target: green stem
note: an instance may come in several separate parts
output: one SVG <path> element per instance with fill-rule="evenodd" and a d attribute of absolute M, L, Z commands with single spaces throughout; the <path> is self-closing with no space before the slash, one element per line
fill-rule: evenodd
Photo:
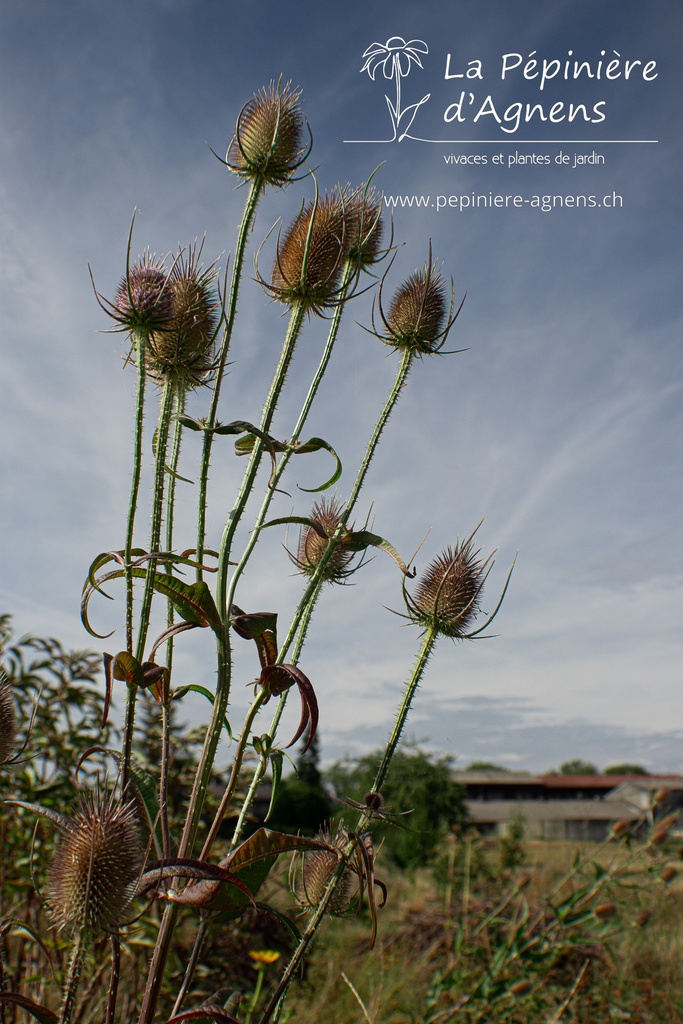
<path fill-rule="evenodd" d="M 433 627 L 429 627 L 426 631 L 410 678 L 406 685 L 401 703 L 399 707 L 391 735 L 387 743 L 383 757 L 376 774 L 372 789 L 376 792 L 380 792 L 383 785 L 403 730 L 415 693 L 424 673 L 428 661 L 438 637 L 438 631 Z M 359 822 L 358 831 L 362 832 L 366 829 L 371 819 L 370 815 L 364 813 Z"/>
<path fill-rule="evenodd" d="M 135 333 L 135 345 L 137 365 L 137 384 L 132 476 L 128 513 L 124 557 L 126 576 L 126 631 L 127 649 L 130 654 L 133 650 L 133 614 L 134 610 L 133 593 L 133 577 L 130 565 L 134 540 L 134 527 L 138 501 L 141 474 L 145 392 L 146 388 L 146 348 L 147 336 L 143 330 Z"/>
<path fill-rule="evenodd" d="M 279 661 L 284 659 L 303 623 L 304 635 L 309 623 L 313 605 L 324 581 L 324 569 L 332 556 L 337 545 L 337 538 L 342 536 L 357 501 L 384 429 L 405 385 L 412 362 L 413 356 L 412 350 L 406 348 L 403 353 L 393 386 L 377 421 L 360 466 L 349 498 L 340 518 L 340 522 L 336 536 L 332 538 L 318 565 L 300 601 L 281 649 Z M 304 641 L 296 645 L 299 652 Z"/>
<path fill-rule="evenodd" d="M 268 694 L 262 689 L 257 695 L 247 713 L 234 757 L 230 777 L 213 822 L 205 841 L 199 859 L 203 861 L 207 859 L 218 833 L 221 824 L 238 781 L 244 755 L 254 720 Z"/>
<path fill-rule="evenodd" d="M 265 447 L 264 442 L 257 438 L 235 502 L 225 527 L 219 551 L 217 590 L 217 607 L 223 623 L 228 621 L 235 587 L 235 581 L 228 587 L 229 560 L 234 536 L 251 493 Z M 296 343 L 299 337 L 306 314 L 306 305 L 298 301 L 292 308 L 287 331 L 277 367 L 264 406 L 259 429 L 265 436 L 269 433 L 272 421 L 291 361 Z"/>
<path fill-rule="evenodd" d="M 251 183 L 238 233 L 233 263 L 231 279 L 225 315 L 225 324 L 209 414 L 206 423 L 199 480 L 197 540 L 197 560 L 201 565 L 204 550 L 206 527 L 207 488 L 212 446 L 214 437 L 213 429 L 216 424 L 220 392 L 235 321 L 237 302 L 247 240 L 253 221 L 256 209 L 264 184 L 263 179 L 253 179 Z M 197 579 L 202 580 L 202 570 L 197 568 Z"/>
<path fill-rule="evenodd" d="M 299 965 L 302 961 L 318 929 L 339 881 L 346 870 L 348 862 L 357 848 L 360 836 L 366 831 L 372 819 L 372 811 L 365 811 L 361 815 L 356 829 L 342 853 L 339 865 L 332 877 L 319 904 L 316 908 L 261 1019 L 260 1024 L 266 1024 L 271 1019 L 286 991 Z M 438 636 L 437 631 L 431 628 L 425 633 L 411 676 L 406 684 L 395 722 L 373 785 L 373 791 L 379 792 L 384 782 L 403 730 L 412 701 Z"/>
<path fill-rule="evenodd" d="M 167 454 L 170 423 L 176 394 L 176 382 L 168 378 L 164 383 L 156 439 L 156 451 L 149 553 L 158 552 L 160 548 L 161 532 L 163 517 L 165 487 L 167 471 Z M 154 587 L 154 578 L 157 563 L 155 558 L 150 558 L 147 564 L 147 572 L 140 618 L 136 657 L 139 662 L 144 661 L 144 652 L 149 625 Z"/>
<path fill-rule="evenodd" d="M 325 347 L 296 423 L 290 435 L 291 443 L 299 440 L 322 380 L 327 369 L 337 337 L 348 291 L 357 273 L 356 262 L 348 261 L 345 266 L 344 275 L 340 291 L 340 300 L 335 308 Z M 278 484 L 294 451 L 284 452 L 265 495 L 253 529 L 242 557 L 233 574 L 231 589 L 231 596 L 239 579 L 259 538 L 260 529 L 264 523 Z"/>
<path fill-rule="evenodd" d="M 204 943 L 208 930 L 208 917 L 203 917 L 200 922 L 196 935 L 191 955 L 185 973 L 182 984 L 175 1002 L 171 1015 L 173 1017 L 180 1013 L 184 999 L 191 984 L 199 961 Z"/>
<path fill-rule="evenodd" d="M 68 977 L 64 989 L 60 1017 L 60 1024 L 70 1024 L 72 1019 L 82 970 L 84 964 L 89 936 L 88 929 L 81 929 L 78 933 L 71 952 Z"/>
<path fill-rule="evenodd" d="M 230 642 L 229 604 L 227 604 L 227 582 L 230 550 L 235 533 L 253 486 L 265 445 L 258 439 L 245 472 L 241 487 L 225 528 L 219 554 L 217 593 L 217 605 L 223 624 L 216 630 L 217 646 L 217 688 L 205 739 L 195 777 L 178 854 L 179 858 L 191 856 L 221 733 L 230 693 L 232 664 Z M 167 957 L 177 914 L 177 906 L 170 904 L 164 912 L 151 963 L 138 1024 L 151 1024 L 161 986 L 165 962 Z M 262 433 L 268 433 L 306 312 L 303 304 L 299 303 L 292 310 L 287 333 L 279 361 L 264 407 L 260 427 Z"/>
<path fill-rule="evenodd" d="M 126 591 L 126 646 L 129 653 L 133 653 L 134 583 L 131 561 L 134 542 L 134 528 L 138 502 L 142 463 L 142 452 L 146 382 L 146 350 L 147 334 L 140 329 L 134 335 L 137 364 L 137 382 L 132 477 L 128 511 L 124 556 Z M 125 792 L 128 782 L 133 736 L 137 690 L 128 686 L 124 714 L 121 777 L 122 791 Z"/>

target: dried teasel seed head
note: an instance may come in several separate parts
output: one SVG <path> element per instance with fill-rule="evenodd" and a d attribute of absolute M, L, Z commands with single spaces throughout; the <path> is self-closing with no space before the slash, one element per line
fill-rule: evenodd
<path fill-rule="evenodd" d="M 147 365 L 150 373 L 157 381 L 171 379 L 185 387 L 196 386 L 206 379 L 214 366 L 214 343 L 218 320 L 219 303 L 213 287 L 214 268 L 202 271 L 196 246 L 192 247 L 178 258 L 169 276 L 168 292 L 173 315 L 165 329 L 153 332 L 150 336 L 147 351 Z"/>
<path fill-rule="evenodd" d="M 142 258 L 129 269 L 126 276 L 121 280 L 112 304 L 110 313 L 123 329 L 133 332 L 139 330 L 147 332 L 162 330 L 169 325 L 174 315 L 167 275 L 163 268 L 163 264 L 149 253 L 145 253 Z"/>
<path fill-rule="evenodd" d="M 134 896 L 142 863 L 141 844 L 137 817 L 133 803 L 122 804 L 112 796 L 99 793 L 83 795 L 79 809 L 61 830 L 61 836 L 52 861 L 47 899 L 54 921 L 58 927 L 76 931 L 86 929 L 95 933 L 113 933 L 124 923 L 129 906 Z"/>
<path fill-rule="evenodd" d="M 467 638 L 470 629 L 479 611 L 479 601 L 486 573 L 486 562 L 482 562 L 470 539 L 454 548 L 448 548 L 427 566 L 412 595 L 405 595 L 410 618 L 423 627 L 433 629 L 440 634 L 457 639 Z"/>
<path fill-rule="evenodd" d="M 12 685 L 2 669 L 0 669 L 0 765 L 5 764 L 11 759 L 15 749 L 16 733 L 16 721 L 14 703 L 12 692 Z"/>
<path fill-rule="evenodd" d="M 342 505 L 338 500 L 324 498 L 319 502 L 315 502 L 309 517 L 315 526 L 305 525 L 300 532 L 296 556 L 289 553 L 292 560 L 302 574 L 312 577 L 328 547 L 329 540 L 337 530 L 341 522 Z M 345 547 L 342 538 L 324 567 L 322 579 L 329 582 L 343 582 L 354 570 L 349 566 L 356 552 Z"/>
<path fill-rule="evenodd" d="M 383 229 L 381 217 L 382 207 L 382 196 L 372 187 L 358 189 L 350 195 L 346 203 L 348 258 L 361 267 L 367 267 L 379 261 L 385 253 L 381 248 Z"/>
<path fill-rule="evenodd" d="M 668 865 L 659 872 L 659 876 L 663 882 L 667 884 L 677 877 L 678 873 L 677 868 L 673 865 Z"/>
<path fill-rule="evenodd" d="M 388 332 L 382 339 L 391 346 L 398 349 L 408 349 L 417 354 L 430 354 L 439 350 L 447 332 L 449 305 L 446 286 L 442 275 L 435 264 L 427 264 L 423 269 L 414 273 L 399 287 L 392 300 L 385 320 Z"/>
<path fill-rule="evenodd" d="M 302 303 L 308 311 L 318 313 L 337 304 L 341 274 L 348 249 L 346 207 L 342 192 L 322 197 L 317 203 L 306 203 L 278 246 L 269 291 L 278 300 L 288 305 Z"/>
<path fill-rule="evenodd" d="M 312 851 L 302 855 L 302 866 L 295 884 L 291 884 L 292 892 L 300 906 L 307 910 L 317 909 L 333 876 L 339 867 L 341 852 L 348 840 L 348 832 L 341 826 L 333 837 L 329 832 L 319 832 L 317 839 L 341 851 L 337 854 L 334 849 Z M 335 889 L 327 908 L 328 912 L 333 915 L 339 915 L 347 908 L 353 896 L 355 882 L 353 869 L 346 867 Z"/>
<path fill-rule="evenodd" d="M 245 105 L 238 118 L 235 134 L 230 145 L 226 159 L 228 166 L 242 177 L 255 179 L 277 186 L 285 184 L 306 158 L 309 148 L 304 143 L 305 119 L 299 104 L 301 91 L 287 83 L 283 86 L 271 81 L 268 87 L 263 88 Z"/>

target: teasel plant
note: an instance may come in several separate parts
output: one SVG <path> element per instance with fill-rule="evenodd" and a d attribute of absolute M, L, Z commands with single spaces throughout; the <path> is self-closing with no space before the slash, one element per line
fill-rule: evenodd
<path fill-rule="evenodd" d="M 392 231 L 386 232 L 375 170 L 363 184 L 339 183 L 322 191 L 308 163 L 313 140 L 301 107 L 301 91 L 279 78 L 258 92 L 242 107 L 222 165 L 247 192 L 234 250 L 221 272 L 198 241 L 160 258 L 148 251 L 132 259 L 135 216 L 130 226 L 124 275 L 110 300 L 95 289 L 98 301 L 129 346 L 126 361 L 136 372 L 131 484 L 123 546 L 96 555 L 89 568 L 82 595 L 82 620 L 91 634 L 106 639 L 91 624 L 91 602 L 119 584 L 124 592 L 122 649 L 104 655 L 105 692 L 101 723 L 109 736 L 109 710 L 118 682 L 125 686 L 121 748 L 94 747 L 81 757 L 112 758 L 119 774 L 115 788 L 86 777 L 81 801 L 73 812 L 18 800 L 19 808 L 52 821 L 60 837 L 44 897 L 53 924 L 71 944 L 59 1020 L 65 1024 L 78 1016 L 80 980 L 97 934 L 111 936 L 112 973 L 105 1021 L 112 1024 L 121 1011 L 118 984 L 122 936 L 135 914 L 158 921 L 141 1004 L 136 1010 L 139 1024 L 170 1024 L 203 1016 L 239 1024 L 239 997 L 221 995 L 194 1006 L 195 976 L 216 915 L 236 919 L 252 906 L 278 857 L 293 855 L 292 891 L 307 920 L 302 932 L 290 921 L 295 947 L 271 998 L 261 1011 L 252 998 L 248 1019 L 265 1024 L 279 1013 L 286 991 L 325 917 L 368 902 L 373 945 L 386 889 L 375 876 L 374 822 L 394 820 L 383 808 L 381 792 L 418 686 L 438 638 L 475 639 L 487 626 L 477 627 L 483 587 L 492 564 L 474 548 L 475 534 L 445 551 L 419 575 L 359 508 L 374 456 L 414 366 L 440 355 L 462 307 L 429 245 L 426 262 L 385 298 L 397 254 Z M 301 661 L 320 595 L 350 581 L 369 556 L 388 553 L 401 574 L 407 619 L 422 631 L 422 643 L 370 794 L 353 828 L 339 825 L 311 838 L 248 827 L 258 787 L 270 771 L 275 800 L 287 750 L 303 738 L 304 749 L 314 741 L 321 713 L 316 690 Z M 374 295 L 368 331 L 399 364 L 347 493 L 340 457 L 329 440 L 308 434 L 307 425 L 341 333 L 343 318 L 369 294 Z M 254 246 L 254 274 L 267 300 L 281 306 L 287 326 L 260 413 L 250 419 L 224 418 L 222 387 L 239 324 L 238 303 L 259 202 L 265 190 L 292 187 L 296 181 L 307 191 L 296 212 Z M 276 611 L 251 611 L 243 598 L 245 573 L 265 530 L 298 528 L 298 543 L 289 553 L 303 589 L 282 639 Z M 190 691 L 210 701 L 194 774 L 179 820 L 170 820 L 172 713 Z M 324 335 L 320 355 L 286 439 L 275 433 L 276 418 L 303 331 Z M 234 465 L 243 467 L 219 540 L 212 548 L 207 519 L 214 448 L 228 437 L 234 445 Z M 271 505 L 303 455 L 331 459 L 331 468 L 316 488 L 308 514 L 272 517 Z M 189 630 L 201 630 L 216 646 L 216 688 L 176 681 L 175 646 Z M 189 430 L 200 439 L 196 479 L 196 531 L 181 549 L 175 533 L 185 502 L 184 440 Z M 135 755 L 136 703 L 142 690 L 160 725 L 160 765 L 143 765 Z M 169 964 L 182 910 L 200 916 L 192 949 L 172 997 Z M 251 683 L 254 694 L 240 724 L 229 721 L 235 684 Z M 291 694 L 300 701 L 300 719 L 292 734 L 283 734 L 282 718 Z M 242 660 L 232 647 L 251 643 L 254 676 L 240 681 Z M 226 737 L 231 744 L 229 766 L 219 774 L 216 761 Z M 0 687 L 0 723 L 12 724 Z M 151 494 L 144 509 L 143 471 L 151 477 Z M 155 426 L 147 424 L 155 394 L 159 405 Z M 6 740 L 0 756 L 11 761 L 14 740 Z M 218 777 L 222 791 L 209 799 L 209 789 Z M 143 509 L 151 522 L 141 542 Z M 257 510 L 246 531 L 250 501 Z M 270 707 L 274 711 L 265 729 L 260 724 Z M 232 834 L 221 831 L 230 812 Z"/>

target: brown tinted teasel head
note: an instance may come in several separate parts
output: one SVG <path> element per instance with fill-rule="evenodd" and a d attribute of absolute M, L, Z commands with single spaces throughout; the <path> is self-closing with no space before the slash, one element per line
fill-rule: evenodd
<path fill-rule="evenodd" d="M 479 549 L 475 551 L 471 537 L 463 543 L 447 548 L 429 564 L 419 579 L 412 595 L 404 593 L 409 618 L 418 625 L 442 635 L 456 639 L 466 639 L 474 635 L 472 629 L 480 609 L 480 598 L 491 558 L 481 561 Z"/>
<path fill-rule="evenodd" d="M 283 238 L 279 239 L 270 284 L 263 283 L 267 291 L 276 299 L 291 307 L 300 304 L 308 311 L 323 315 L 325 310 L 335 308 L 342 300 L 340 285 L 344 264 L 348 254 L 348 239 L 349 223 L 346 193 L 341 189 L 304 205 Z"/>
<path fill-rule="evenodd" d="M 268 87 L 264 87 L 249 100 L 238 117 L 235 133 L 227 153 L 226 162 L 229 168 L 242 177 L 257 180 L 280 187 L 290 180 L 295 172 L 307 158 L 311 148 L 310 139 L 304 141 L 308 126 L 300 107 L 301 91 L 287 83 L 283 86 L 280 82 L 271 82 Z"/>
<path fill-rule="evenodd" d="M 56 927 L 77 931 L 87 930 L 95 934 L 116 932 L 125 922 L 130 904 L 135 894 L 142 863 L 141 843 L 137 816 L 133 803 L 121 803 L 112 796 L 97 792 L 84 795 L 76 812 L 60 826 L 61 835 L 52 861 L 47 900 Z"/>

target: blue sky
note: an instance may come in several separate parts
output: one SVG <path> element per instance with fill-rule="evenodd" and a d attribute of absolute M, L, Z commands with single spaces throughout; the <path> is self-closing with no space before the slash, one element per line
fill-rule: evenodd
<path fill-rule="evenodd" d="M 490 608 L 516 551 L 519 559 L 494 639 L 457 647 L 442 641 L 416 700 L 409 734 L 466 762 L 477 757 L 540 770 L 577 755 L 605 764 L 636 759 L 657 770 L 683 770 L 681 672 L 682 431 L 681 370 L 681 47 L 683 12 L 676 0 L 573 0 L 435 4 L 377 3 L 229 5 L 218 0 L 125 0 L 116 4 L 5 0 L 0 37 L 0 320 L 2 507 L 0 598 L 19 630 L 57 635 L 72 647 L 90 644 L 77 616 L 81 583 L 93 555 L 122 544 L 128 488 L 134 374 L 123 367 L 124 339 L 110 333 L 89 284 L 88 263 L 103 294 L 111 295 L 123 271 L 131 210 L 139 208 L 133 248 L 164 253 L 205 234 L 208 260 L 232 250 L 243 195 L 206 146 L 225 152 L 240 108 L 257 88 L 279 74 L 299 85 L 315 141 L 311 160 L 322 188 L 363 180 L 383 161 L 377 180 L 388 196 L 429 195 L 429 206 L 395 209 L 396 258 L 388 290 L 425 261 L 428 241 L 466 303 L 447 346 L 468 351 L 417 365 L 372 467 L 359 517 L 373 504 L 376 527 L 407 557 L 432 528 L 418 559 L 424 563 L 486 516 L 479 535 L 484 550 L 499 548 L 486 603 Z M 386 611 L 402 601 L 393 565 L 378 557 L 346 588 L 326 593 L 303 665 L 319 690 L 323 752 L 330 758 L 381 744 L 416 646 L 415 632 Z M 311 432 L 330 439 L 350 470 L 393 376 L 393 358 L 354 322 L 369 323 L 369 297 L 350 310 Z M 256 419 L 285 322 L 250 281 L 240 305 L 223 418 Z M 365 48 L 396 36 L 424 41 L 430 50 L 402 81 L 404 107 L 428 94 L 409 134 L 436 141 L 351 144 L 342 140 L 390 138 L 394 83 L 361 72 Z M 604 103 L 603 123 L 537 121 L 506 135 L 492 116 L 445 125 L 442 114 L 464 88 L 474 94 L 471 112 L 488 97 L 501 114 L 514 103 Z M 539 82 L 514 71 L 501 80 L 502 54 L 565 60 L 570 49 L 577 58 L 657 61 L 656 78 Z M 284 623 L 300 592 L 277 536 L 266 539 L 237 599 L 243 607 L 277 609 Z M 436 209 L 435 197 L 485 194 L 622 196 L 618 209 Z M 286 437 L 325 329 L 312 322 L 305 334 L 276 427 Z M 311 188 L 304 180 L 264 199 L 254 233 L 254 249 L 279 215 L 288 223 Z M 181 639 L 176 671 L 187 681 L 212 682 L 212 657 L 197 637 Z M 217 537 L 235 471 L 226 451 L 223 476 L 216 467 L 211 527 Z M 482 79 L 444 80 L 446 54 L 454 71 L 481 60 Z M 293 483 L 277 514 L 306 511 Z M 449 153 L 487 156 L 476 165 L 445 163 Z M 603 155 L 603 164 L 574 166 L 574 153 Z M 103 630 L 118 624 L 110 606 L 96 609 Z M 522 165 L 513 155 L 549 155 L 550 164 Z M 301 470 L 301 485 L 315 484 L 319 465 Z M 655 138 L 656 144 L 608 143 Z"/>

